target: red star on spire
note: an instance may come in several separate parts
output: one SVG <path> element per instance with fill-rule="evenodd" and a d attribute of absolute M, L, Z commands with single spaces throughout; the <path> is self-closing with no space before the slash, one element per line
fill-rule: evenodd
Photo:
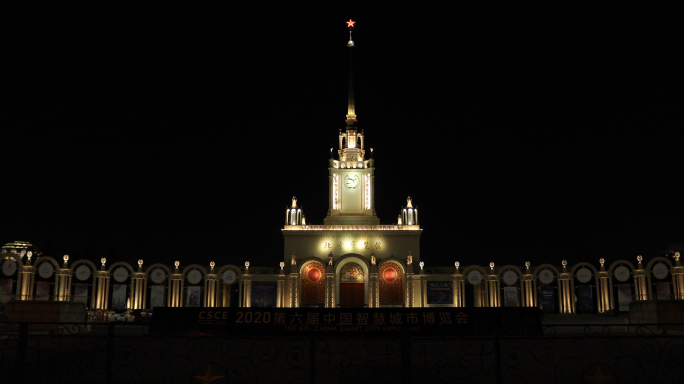
<path fill-rule="evenodd" d="M 351 19 L 348 21 L 346 21 L 347 25 L 349 28 L 353 28 L 355 23 L 357 23 Z"/>

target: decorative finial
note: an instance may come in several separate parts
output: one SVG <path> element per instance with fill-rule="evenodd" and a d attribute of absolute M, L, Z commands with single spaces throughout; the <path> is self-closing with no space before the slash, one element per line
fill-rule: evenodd
<path fill-rule="evenodd" d="M 412 263 L 412 256 L 410 251 L 409 254 L 407 257 L 407 265 L 413 264 Z"/>
<path fill-rule="evenodd" d="M 489 265 L 491 270 L 493 271 L 495 266 L 495 263 L 494 262 L 490 262 Z"/>
<path fill-rule="evenodd" d="M 285 264 L 282 260 L 279 264 L 281 271 L 283 271 Z"/>
<path fill-rule="evenodd" d="M 105 268 L 105 266 L 107 259 L 103 257 L 102 257 L 100 261 L 101 261 L 102 267 L 103 268 Z"/>
<path fill-rule="evenodd" d="M 531 264 L 529 261 L 526 261 L 524 264 L 527 270 L 529 271 Z"/>
<path fill-rule="evenodd" d="M 564 268 L 565 267 L 567 266 L 567 260 L 562 260 L 562 264 Z"/>
<path fill-rule="evenodd" d="M 175 261 L 174 264 L 177 271 L 178 267 L 179 269 L 180 263 L 179 261 Z"/>
<path fill-rule="evenodd" d="M 292 204 L 291 208 L 297 208 L 297 199 L 294 195 L 292 199 Z"/>
<path fill-rule="evenodd" d="M 680 258 L 680 252 L 675 252 L 673 256 L 673 258 L 676 259 L 674 260 L 678 262 Z"/>
<path fill-rule="evenodd" d="M 250 262 L 249 261 L 245 261 L 245 269 L 247 272 L 250 265 Z"/>
<path fill-rule="evenodd" d="M 407 201 L 407 208 L 413 208 L 412 205 L 412 200 L 410 196 L 408 196 Z"/>
<path fill-rule="evenodd" d="M 600 258 L 599 260 L 601 268 L 605 267 L 604 266 L 605 260 L 604 258 Z"/>
<path fill-rule="evenodd" d="M 64 255 L 63 257 L 64 263 L 64 267 L 68 266 L 67 265 L 67 263 L 69 259 L 69 255 Z"/>
<path fill-rule="evenodd" d="M 32 251 L 28 251 L 27 254 L 27 262 L 28 260 L 29 264 L 32 256 Z"/>
<path fill-rule="evenodd" d="M 637 258 L 638 263 L 641 264 L 643 259 L 642 255 L 638 255 Z"/>
<path fill-rule="evenodd" d="M 139 269 L 142 269 L 143 261 L 143 259 L 139 259 L 138 261 Z"/>
<path fill-rule="evenodd" d="M 347 46 L 350 47 L 354 47 L 354 43 L 352 39 L 352 30 L 355 25 L 356 22 L 351 19 L 350 20 L 346 22 L 349 29 L 349 40 Z"/>
<path fill-rule="evenodd" d="M 296 259 L 296 255 L 293 251 L 291 258 L 291 265 L 295 265 L 297 264 Z"/>
<path fill-rule="evenodd" d="M 419 265 L 421 269 L 422 270 L 423 270 L 424 264 L 424 263 L 425 262 L 421 261 L 420 260 Z"/>
<path fill-rule="evenodd" d="M 455 265 L 456 270 L 458 271 L 460 266 L 460 262 L 458 261 L 456 261 L 454 265 Z"/>
<path fill-rule="evenodd" d="M 210 265 L 211 270 L 213 271 L 216 264 L 214 261 L 210 261 L 209 265 Z"/>

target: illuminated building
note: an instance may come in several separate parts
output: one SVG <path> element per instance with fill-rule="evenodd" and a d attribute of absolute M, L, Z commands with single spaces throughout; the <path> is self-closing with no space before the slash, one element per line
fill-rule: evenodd
<path fill-rule="evenodd" d="M 285 213 L 283 260 L 278 270 L 236 261 L 232 264 L 204 266 L 193 264 L 181 267 L 180 261 L 171 266 L 160 264 L 145 265 L 142 259 L 135 266 L 122 261 L 110 264 L 104 258 L 97 264 L 89 260 L 71 260 L 65 255 L 61 261 L 49 256 L 33 255 L 31 243 L 15 242 L 3 246 L 0 270 L 0 304 L 12 299 L 26 300 L 82 301 L 89 309 L 104 310 L 149 309 L 157 307 L 221 306 L 334 307 L 413 307 L 446 306 L 500 307 L 509 306 L 540 307 L 550 313 L 597 313 L 613 310 L 625 311 L 625 304 L 632 300 L 684 299 L 684 269 L 676 253 L 674 260 L 659 256 L 644 263 L 640 255 L 635 263 L 620 259 L 607 265 L 602 258 L 597 265 L 587 262 L 560 266 L 548 264 L 536 265 L 463 265 L 423 268 L 419 241 L 421 234 L 418 211 L 409 197 L 393 225 L 381 225 L 375 210 L 375 171 L 372 149 L 366 147 L 365 132 L 358 127 L 350 65 L 350 76 L 346 128 L 338 133 L 338 149 L 332 149 L 328 167 L 329 186 L 328 211 L 323 224 L 308 224 L 295 197 Z M 354 43 L 350 37 L 349 41 L 350 61 Z"/>

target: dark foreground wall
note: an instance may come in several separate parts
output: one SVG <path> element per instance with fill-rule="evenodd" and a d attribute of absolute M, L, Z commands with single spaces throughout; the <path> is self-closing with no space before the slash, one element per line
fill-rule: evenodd
<path fill-rule="evenodd" d="M 562 327 L 546 327 L 542 336 L 470 336 L 436 335 L 422 336 L 406 331 L 395 333 L 308 334 L 295 336 L 219 335 L 151 335 L 148 326 L 131 324 L 92 326 L 85 328 L 81 325 L 60 327 L 56 334 L 27 333 L 27 324 L 21 324 L 19 334 L 0 334 L 0 378 L 2 383 L 317 383 L 349 383 L 378 382 L 401 383 L 641 383 L 684 383 L 684 336 L 665 334 L 656 327 L 637 329 L 630 327 L 590 327 L 587 333 L 564 333 Z"/>

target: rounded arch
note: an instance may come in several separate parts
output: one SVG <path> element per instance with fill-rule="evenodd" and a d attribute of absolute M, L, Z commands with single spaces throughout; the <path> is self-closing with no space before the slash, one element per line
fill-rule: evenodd
<path fill-rule="evenodd" d="M 496 273 L 498 280 L 503 282 L 507 285 L 519 285 L 520 280 L 523 275 L 522 270 L 518 267 L 514 265 L 505 265 L 497 268 L 497 273 Z M 509 271 L 513 271 L 517 276 L 516 282 L 511 283 L 505 280 L 509 275 L 503 276 Z"/>
<path fill-rule="evenodd" d="M 484 283 L 485 277 L 487 274 L 487 270 L 481 266 L 477 265 L 471 265 L 463 268 L 463 273 L 465 280 L 463 285 L 464 289 L 465 306 L 472 307 L 483 307 L 487 306 L 487 294 L 486 287 Z"/>
<path fill-rule="evenodd" d="M 29 292 L 22 292 L 21 286 L 22 278 L 22 274 L 21 273 L 23 265 L 19 254 L 6 252 L 0 258 L 0 267 L 3 269 L 0 272 L 0 313 L 5 305 L 5 304 L 14 298 L 20 298 L 24 301 L 28 296 Z"/>
<path fill-rule="evenodd" d="M 570 270 L 572 291 L 575 297 L 573 304 L 576 312 L 584 314 L 594 313 L 600 310 L 598 293 L 600 285 L 596 283 L 600 273 L 595 266 L 588 262 L 581 262 L 572 266 Z M 591 275 L 587 275 L 586 270 L 590 271 Z"/>
<path fill-rule="evenodd" d="M 672 261 L 665 257 L 664 257 L 659 256 L 652 259 L 647 263 L 646 268 L 649 271 L 651 271 L 655 263 L 662 262 L 666 264 L 667 264 L 670 269 L 673 267 Z"/>
<path fill-rule="evenodd" d="M 608 268 L 610 278 L 614 309 L 617 302 L 617 309 L 621 312 L 628 312 L 630 303 L 635 299 L 635 295 L 639 293 L 635 291 L 634 283 L 635 279 L 634 274 L 635 268 L 634 264 L 626 260 L 615 260 Z M 626 268 L 626 271 L 621 268 Z"/>
<path fill-rule="evenodd" d="M 557 267 L 551 264 L 545 263 L 546 264 L 541 264 L 533 269 L 533 275 L 537 278 L 540 272 L 545 269 L 549 269 L 552 270 L 555 276 L 553 277 L 556 277 L 560 272 Z"/>
<path fill-rule="evenodd" d="M 378 269 L 379 299 L 379 304 L 382 306 L 392 306 L 394 307 L 403 306 L 404 301 L 405 281 L 405 267 L 399 260 L 383 260 Z"/>
<path fill-rule="evenodd" d="M 523 274 L 522 270 L 517 266 L 508 264 L 510 265 L 506 265 L 498 267 L 497 268 L 498 271 L 497 274 L 499 277 L 507 270 L 511 270 L 515 271 L 518 275 L 518 276 L 522 276 Z"/>
<path fill-rule="evenodd" d="M 551 264 L 545 263 L 534 268 L 533 275 L 534 281 L 537 287 L 538 303 L 542 311 L 546 313 L 559 313 L 560 307 L 558 302 L 559 298 L 558 285 L 560 272 L 557 267 Z"/>
<path fill-rule="evenodd" d="M 56 259 L 50 256 L 43 256 L 36 258 L 35 267 L 33 299 L 36 300 L 50 300 L 55 293 L 55 287 L 54 287 L 57 271 L 59 268 L 59 264 Z"/>
<path fill-rule="evenodd" d="M 632 272 L 636 269 L 633 263 L 627 260 L 621 259 L 622 260 L 617 260 L 610 264 L 610 265 L 607 269 L 610 273 L 612 275 L 615 268 L 616 268 L 621 265 L 625 265 L 629 267 L 629 268 Z"/>
<path fill-rule="evenodd" d="M 129 275 L 133 275 L 131 274 L 136 271 L 135 270 L 130 264 L 126 262 L 120 261 L 121 262 L 116 262 L 110 265 L 107 269 L 107 270 L 111 276 L 113 271 L 119 267 L 124 267 L 129 273 Z"/>
<path fill-rule="evenodd" d="M 362 256 L 358 254 L 346 254 L 339 258 L 335 264 L 335 275 L 339 276 L 341 269 L 347 264 L 351 262 L 355 262 L 361 266 L 363 270 L 364 274 L 364 282 L 367 278 L 370 270 L 370 262 Z"/>
<path fill-rule="evenodd" d="M 206 268 L 198 264 L 190 264 L 183 268 L 181 274 L 183 277 L 184 284 L 183 293 L 184 298 L 183 301 L 185 307 L 200 307 L 205 304 L 205 300 L 204 296 L 205 288 L 204 283 L 206 279 L 207 272 Z"/>
<path fill-rule="evenodd" d="M 0 256 L 0 264 L 5 260 L 11 260 L 15 261 L 19 271 L 20 270 L 22 269 L 20 268 L 26 265 L 30 265 L 30 263 L 25 264 L 22 258 L 15 254 L 9 253 L 7 253 Z"/>
<path fill-rule="evenodd" d="M 496 273 L 497 279 L 500 285 L 499 292 L 501 305 L 505 307 L 517 307 L 521 306 L 521 281 L 523 274 L 520 268 L 514 265 L 509 264 L 496 268 Z"/>
<path fill-rule="evenodd" d="M 393 262 L 397 264 L 401 267 L 402 273 L 406 274 L 406 264 L 405 260 L 400 259 L 394 256 L 391 256 L 378 261 L 378 268 L 381 268 L 383 264 L 387 263 L 388 262 Z"/>
<path fill-rule="evenodd" d="M 93 273 L 97 270 L 97 266 L 91 261 L 87 259 L 78 259 L 80 260 L 76 260 L 72 263 L 70 263 L 71 265 L 69 269 L 73 272 L 75 272 L 75 267 L 76 267 L 82 264 L 87 264 L 91 269 Z"/>
<path fill-rule="evenodd" d="M 156 307 L 165 307 L 167 302 L 168 288 L 168 280 L 172 272 L 168 266 L 160 263 L 155 263 L 148 266 L 145 270 L 144 275 L 147 282 L 147 296 L 149 298 L 145 300 L 147 308 L 153 311 Z"/>
<path fill-rule="evenodd" d="M 301 305 L 305 307 L 323 307 L 325 304 L 325 291 L 326 265 L 325 261 L 314 257 L 310 257 L 302 261 L 299 266 Z"/>
<path fill-rule="evenodd" d="M 219 277 L 219 298 L 218 300 L 219 306 L 226 307 L 238 307 L 241 301 L 241 297 L 243 276 L 242 271 L 238 266 L 231 264 L 226 264 L 217 269 L 217 273 Z"/>
<path fill-rule="evenodd" d="M 50 256 L 39 256 L 35 261 L 34 266 L 39 266 L 42 262 L 46 261 L 51 263 L 55 269 L 59 268 L 59 264 L 56 259 Z"/>
<path fill-rule="evenodd" d="M 145 271 L 145 275 L 149 280 L 150 276 L 150 273 L 154 271 L 155 269 L 159 269 L 163 270 L 166 276 L 166 279 L 172 273 L 171 269 L 166 265 L 161 263 L 154 263 L 146 268 Z"/>
<path fill-rule="evenodd" d="M 368 260 L 361 255 L 352 253 L 341 256 L 335 265 L 335 295 L 336 305 L 343 307 L 359 307 L 368 305 L 368 290 L 369 286 L 368 281 L 370 269 L 370 264 Z M 362 270 L 353 273 L 363 272 L 363 277 L 356 283 L 343 281 L 350 276 L 343 276 L 348 267 L 353 267 L 352 263 L 356 265 Z"/>
<path fill-rule="evenodd" d="M 111 277 L 110 296 L 111 309 L 117 311 L 122 311 L 130 308 L 130 298 L 131 294 L 130 289 L 130 280 L 134 270 L 130 264 L 126 262 L 114 262 L 107 270 Z M 122 268 L 127 272 L 127 276 L 124 277 L 122 273 L 116 273 Z"/>
<path fill-rule="evenodd" d="M 69 269 L 73 277 L 72 278 L 70 284 L 70 300 L 83 303 L 87 308 L 95 305 L 93 298 L 95 275 L 97 269 L 94 263 L 86 259 L 74 260 Z M 87 276 L 85 272 L 89 272 Z"/>
<path fill-rule="evenodd" d="M 471 271 L 476 270 L 482 274 L 482 275 L 486 275 L 487 274 L 487 270 L 483 267 L 479 265 L 471 265 L 461 269 L 463 270 L 463 274 L 466 275 L 471 272 Z"/>
<path fill-rule="evenodd" d="M 205 267 L 198 264 L 190 264 L 183 268 L 182 272 L 181 273 L 185 278 L 189 272 L 193 270 L 198 270 L 201 272 L 203 279 L 207 274 L 207 270 Z"/>
<path fill-rule="evenodd" d="M 647 263 L 646 268 L 647 283 L 649 292 L 648 293 L 649 297 L 656 300 L 672 300 L 675 296 L 675 292 L 673 292 L 672 279 L 672 270 L 674 266 L 668 258 L 662 257 L 655 257 Z"/>
<path fill-rule="evenodd" d="M 242 279 L 242 271 L 238 266 L 231 264 L 227 264 L 217 269 L 217 274 L 221 276 L 223 281 L 223 274 L 229 270 L 233 271 L 234 272 L 236 277 L 236 281 L 241 281 Z"/>
<path fill-rule="evenodd" d="M 310 257 L 302 261 L 299 265 L 299 271 L 300 275 L 305 274 L 303 273 L 308 272 L 307 267 L 311 265 L 312 264 L 318 264 L 323 267 L 322 268 L 323 278 L 324 278 L 325 271 L 325 267 L 327 264 L 325 261 L 314 257 Z"/>
<path fill-rule="evenodd" d="M 592 264 L 588 262 L 581 262 L 576 264 L 571 268 L 570 272 L 574 277 L 576 274 L 577 270 L 578 270 L 582 267 L 586 267 L 592 271 L 595 277 L 596 276 L 598 275 L 598 269 Z"/>

